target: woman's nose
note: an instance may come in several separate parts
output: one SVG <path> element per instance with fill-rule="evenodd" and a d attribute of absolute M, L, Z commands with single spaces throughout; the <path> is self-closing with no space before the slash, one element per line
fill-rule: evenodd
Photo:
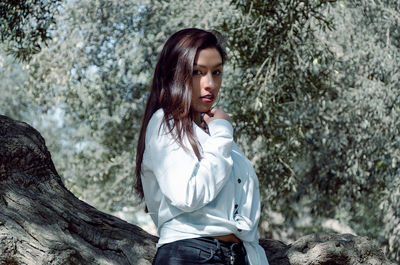
<path fill-rule="evenodd" d="M 207 89 L 214 89 L 215 87 L 215 82 L 214 78 L 212 74 L 208 74 L 204 77 L 206 78 L 205 83 Z"/>

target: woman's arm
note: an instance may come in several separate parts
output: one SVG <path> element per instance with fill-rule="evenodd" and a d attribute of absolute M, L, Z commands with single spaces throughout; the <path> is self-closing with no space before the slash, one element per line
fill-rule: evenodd
<path fill-rule="evenodd" d="M 158 134 L 159 122 L 150 123 L 148 129 L 149 138 L 146 139 L 146 148 L 151 161 L 150 167 L 156 177 L 161 190 L 171 204 L 185 212 L 190 212 L 200 208 L 212 201 L 218 194 L 228 179 L 230 175 L 232 167 L 232 160 L 231 155 L 233 140 L 233 129 L 231 123 L 224 119 L 214 119 L 209 123 L 210 135 L 207 141 L 202 144 L 203 155 L 199 162 L 192 150 L 187 151 L 177 144 L 172 135 L 166 132 L 162 128 Z M 190 144 L 186 140 L 185 145 L 190 148 Z"/>

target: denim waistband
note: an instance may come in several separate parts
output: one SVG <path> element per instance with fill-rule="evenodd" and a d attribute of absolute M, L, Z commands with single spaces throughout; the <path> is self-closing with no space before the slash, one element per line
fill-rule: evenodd
<path fill-rule="evenodd" d="M 223 241 L 216 239 L 212 237 L 201 237 L 192 239 L 198 242 L 202 242 L 208 246 L 209 245 L 213 245 L 217 247 L 218 249 L 219 247 L 222 249 L 233 249 L 236 251 L 237 251 L 241 250 L 245 252 L 245 249 L 242 242 L 236 243 L 238 242 L 231 242 Z"/>
<path fill-rule="evenodd" d="M 232 257 L 232 261 L 240 257 L 240 259 L 245 259 L 246 254 L 247 254 L 242 242 L 237 243 L 235 242 L 229 242 L 223 241 L 210 237 L 199 237 L 201 238 L 196 238 L 180 240 L 178 244 L 194 247 L 201 249 L 205 251 L 212 251 L 212 255 L 217 255 L 221 257 L 225 257 L 228 258 Z M 232 264 L 236 264 L 234 261 Z"/>

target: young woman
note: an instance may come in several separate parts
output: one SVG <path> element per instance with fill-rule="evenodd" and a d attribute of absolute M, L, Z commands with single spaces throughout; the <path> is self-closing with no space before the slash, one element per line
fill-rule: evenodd
<path fill-rule="evenodd" d="M 225 54 L 216 36 L 210 32 L 193 28 L 179 31 L 172 35 L 164 46 L 156 66 L 151 89 L 144 116 L 137 149 L 136 170 L 137 181 L 135 188 L 144 199 L 149 213 L 158 230 L 159 237 L 157 253 L 152 264 L 170 265 L 211 264 L 264 265 L 268 264 L 264 251 L 258 243 L 257 229 L 260 213 L 260 200 L 258 180 L 250 162 L 243 154 L 233 140 L 233 130 L 228 114 L 221 110 L 212 108 L 221 86 Z"/>

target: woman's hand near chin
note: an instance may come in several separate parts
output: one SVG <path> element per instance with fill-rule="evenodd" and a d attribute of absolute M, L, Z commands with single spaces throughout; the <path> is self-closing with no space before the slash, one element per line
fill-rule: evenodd
<path fill-rule="evenodd" d="M 214 120 L 219 119 L 224 119 L 230 122 L 231 122 L 229 115 L 227 113 L 220 109 L 212 109 L 205 113 L 204 118 L 204 119 L 207 124 Z"/>

